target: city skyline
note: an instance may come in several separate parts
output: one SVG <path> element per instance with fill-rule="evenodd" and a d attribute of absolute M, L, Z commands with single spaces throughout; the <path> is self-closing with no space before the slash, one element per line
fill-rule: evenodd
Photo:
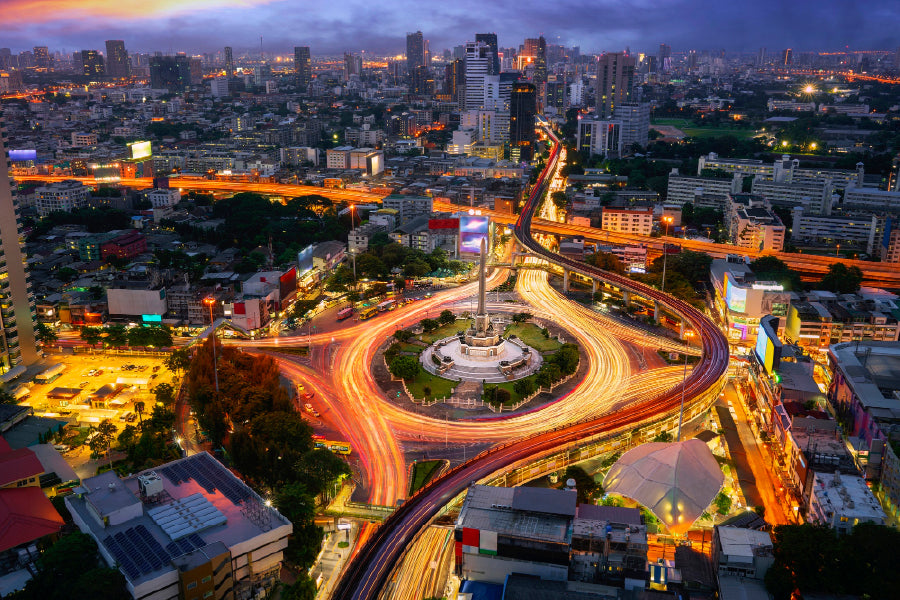
<path fill-rule="evenodd" d="M 124 39 L 130 52 L 165 51 L 208 52 L 229 44 L 239 51 L 261 47 L 268 53 L 287 53 L 296 45 L 307 45 L 318 55 L 360 50 L 385 55 L 403 53 L 405 33 L 421 29 L 434 52 L 469 41 L 478 31 L 497 30 L 500 47 L 518 46 L 524 38 L 543 33 L 549 43 L 581 47 L 583 53 L 624 50 L 655 51 L 661 41 L 671 45 L 675 53 L 689 49 L 719 49 L 740 52 L 791 47 L 797 50 L 855 50 L 892 49 L 899 44 L 891 25 L 900 15 L 900 6 L 887 1 L 875 2 L 863 11 L 836 0 L 814 3 L 807 1 L 785 5 L 769 1 L 753 4 L 753 10 L 766 18 L 747 19 L 747 6 L 722 5 L 706 0 L 691 2 L 678 0 L 647 6 L 640 0 L 617 3 L 606 0 L 592 4 L 569 0 L 551 5 L 498 2 L 488 6 L 471 0 L 426 7 L 405 0 L 376 6 L 356 0 L 335 5 L 321 2 L 312 3 L 301 13 L 290 10 L 287 0 L 165 0 L 148 7 L 132 1 L 92 0 L 75 4 L 58 0 L 8 0 L 4 2 L 5 21 L 4 44 L 19 52 L 40 44 L 68 52 L 101 47 L 105 39 Z M 196 18 L 203 18 L 204 27 L 197 27 Z M 800 32 L 796 26 L 799 21 L 807 25 Z M 586 20 L 585 12 L 597 15 Z"/>

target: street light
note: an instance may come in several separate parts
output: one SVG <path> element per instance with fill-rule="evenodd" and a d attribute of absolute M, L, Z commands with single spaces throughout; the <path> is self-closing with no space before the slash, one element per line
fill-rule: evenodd
<path fill-rule="evenodd" d="M 662 279 L 661 287 L 661 291 L 664 292 L 665 290 L 666 265 L 667 261 L 667 243 L 666 238 L 668 235 L 668 226 L 673 222 L 673 218 L 670 216 L 664 216 L 663 221 L 665 224 L 665 232 L 663 240 L 664 241 L 663 248 L 663 255 L 664 261 Z"/>
<path fill-rule="evenodd" d="M 216 343 L 215 336 L 215 332 L 213 316 L 213 307 L 216 301 L 214 297 L 207 297 L 203 299 L 203 303 L 209 307 L 210 319 L 210 335 L 212 339 L 213 358 L 214 368 L 214 374 L 215 388 L 218 395 L 219 387 L 217 373 Z"/>
<path fill-rule="evenodd" d="M 683 377 L 680 408 L 679 415 L 677 438 L 676 441 L 680 443 L 681 437 L 681 433 L 683 418 L 683 414 L 685 395 L 686 380 L 688 357 L 687 351 L 685 352 L 685 356 Z M 694 333 L 691 331 L 685 331 L 684 337 L 688 340 L 694 337 Z"/>

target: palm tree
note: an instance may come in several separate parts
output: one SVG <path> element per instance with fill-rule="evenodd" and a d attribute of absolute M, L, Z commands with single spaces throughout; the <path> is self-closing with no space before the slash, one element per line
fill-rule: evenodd
<path fill-rule="evenodd" d="M 143 425 L 142 416 L 145 410 L 145 403 L 142 401 L 135 401 L 134 404 L 134 408 L 139 420 L 141 431 L 143 431 Z"/>

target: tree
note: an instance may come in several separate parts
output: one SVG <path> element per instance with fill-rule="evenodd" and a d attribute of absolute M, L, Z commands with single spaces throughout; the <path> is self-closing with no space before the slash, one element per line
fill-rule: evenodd
<path fill-rule="evenodd" d="M 427 333 L 433 331 L 438 328 L 439 324 L 437 320 L 433 319 L 426 318 L 421 320 L 419 324 L 423 329 L 423 331 Z"/>
<path fill-rule="evenodd" d="M 518 312 L 513 315 L 512 320 L 515 323 L 522 323 L 527 321 L 531 319 L 533 315 L 527 312 Z"/>
<path fill-rule="evenodd" d="M 414 379 L 420 372 L 421 366 L 416 357 L 408 356 L 396 356 L 389 364 L 389 369 L 392 375 L 406 381 Z"/>
<path fill-rule="evenodd" d="M 304 571 L 297 580 L 292 584 L 283 584 L 281 588 L 281 600 L 314 600 L 316 596 L 317 592 L 315 584 Z"/>
<path fill-rule="evenodd" d="M 125 448 L 130 452 L 138 439 L 137 432 L 137 428 L 130 424 L 127 424 L 119 435 L 117 439 L 120 446 Z"/>
<path fill-rule="evenodd" d="M 406 342 L 413 337 L 413 333 L 407 330 L 399 329 L 393 333 L 393 337 L 401 342 Z"/>
<path fill-rule="evenodd" d="M 117 431 L 117 427 L 109 419 L 105 419 L 94 428 L 95 434 L 89 442 L 89 446 L 94 454 L 100 454 L 104 451 L 108 453 L 113 440 Z"/>
<path fill-rule="evenodd" d="M 802 290 L 802 284 L 799 273 L 790 269 L 786 263 L 773 256 L 763 256 L 750 263 L 750 267 L 759 281 L 774 281 L 783 285 L 786 291 L 798 291 Z"/>
<path fill-rule="evenodd" d="M 834 263 L 829 266 L 828 274 L 827 272 L 819 282 L 819 288 L 841 294 L 854 293 L 859 291 L 863 278 L 863 274 L 859 267 L 855 266 L 848 267 L 842 263 Z"/>
<path fill-rule="evenodd" d="M 114 325 L 106 328 L 106 336 L 104 340 L 106 346 L 111 347 L 117 347 L 126 346 L 128 343 L 128 333 L 125 327 L 121 325 Z"/>
<path fill-rule="evenodd" d="M 430 266 L 425 260 L 416 259 L 406 263 L 403 269 L 403 274 L 408 277 L 421 277 L 426 275 L 431 271 Z"/>
<path fill-rule="evenodd" d="M 577 346 L 573 344 L 565 344 L 557 350 L 550 360 L 554 364 L 558 367 L 560 372 L 563 376 L 576 373 L 580 359 L 579 351 Z"/>
<path fill-rule="evenodd" d="M 586 503 L 590 502 L 593 496 L 599 488 L 599 486 L 592 476 L 588 475 L 584 469 L 575 465 L 567 466 L 564 476 L 566 480 L 574 478 L 576 486 L 578 503 Z"/>
<path fill-rule="evenodd" d="M 713 502 L 716 506 L 719 514 L 726 515 L 729 513 L 732 505 L 732 501 L 730 497 L 723 492 L 719 492 Z"/>
<path fill-rule="evenodd" d="M 145 411 L 145 403 L 142 401 L 135 401 L 134 404 L 135 413 L 137 414 L 141 429 L 143 430 L 143 415 Z"/>
<path fill-rule="evenodd" d="M 257 415 L 250 420 L 249 424 L 233 434 L 231 440 L 231 447 L 235 465 L 245 476 L 258 481 L 271 488 L 296 481 L 297 474 L 295 468 L 301 457 L 313 447 L 312 428 L 299 414 L 292 412 L 275 411 Z"/>
<path fill-rule="evenodd" d="M 624 266 L 617 256 L 611 253 L 601 251 L 597 251 L 585 259 L 585 262 L 598 268 L 603 270 L 621 274 L 625 272 Z"/>
<path fill-rule="evenodd" d="M 165 383 L 161 383 L 154 387 L 153 392 L 157 402 L 167 406 L 173 404 L 175 400 L 175 389 L 171 384 Z"/>
<path fill-rule="evenodd" d="M 568 203 L 568 199 L 564 191 L 556 191 L 551 194 L 551 200 L 557 208 L 561 210 L 566 208 Z"/>
<path fill-rule="evenodd" d="M 16 404 L 17 402 L 16 398 L 11 394 L 5 386 L 0 386 L 0 405 L 7 404 Z"/>
<path fill-rule="evenodd" d="M 513 384 L 513 389 L 519 396 L 524 397 L 530 396 L 536 389 L 536 388 L 533 378 L 524 378 L 517 381 Z"/>
<path fill-rule="evenodd" d="M 449 324 L 455 322 L 456 318 L 452 311 L 445 309 L 439 314 L 438 321 L 443 325 Z"/>
<path fill-rule="evenodd" d="M 48 345 L 52 344 L 57 341 L 58 337 L 54 329 L 53 329 L 43 322 L 38 322 L 35 326 L 35 337 L 41 344 Z"/>
<path fill-rule="evenodd" d="M 303 484 L 293 483 L 284 486 L 277 493 L 274 499 L 275 506 L 293 525 L 293 530 L 285 555 L 286 560 L 302 570 L 308 569 L 314 562 L 322 542 L 323 530 L 314 523 L 316 509 L 314 498 Z"/>
<path fill-rule="evenodd" d="M 326 449 L 314 448 L 303 455 L 297 466 L 297 470 L 304 476 L 301 480 L 310 492 L 326 501 L 330 499 L 333 486 L 343 477 L 351 474 L 348 464 L 341 457 Z"/>
<path fill-rule="evenodd" d="M 99 344 L 102 338 L 101 329 L 94 327 L 82 326 L 80 333 L 80 338 L 87 343 L 92 346 Z"/>

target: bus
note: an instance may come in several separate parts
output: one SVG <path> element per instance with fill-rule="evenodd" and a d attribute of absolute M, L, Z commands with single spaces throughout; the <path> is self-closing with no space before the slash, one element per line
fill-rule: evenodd
<path fill-rule="evenodd" d="M 337 321 L 341 321 L 346 319 L 352 316 L 353 312 L 353 307 L 347 307 L 340 310 L 337 314 Z"/>
<path fill-rule="evenodd" d="M 391 298 L 382 302 L 377 305 L 378 311 L 381 312 L 391 310 L 395 307 L 396 303 L 395 299 Z"/>
<path fill-rule="evenodd" d="M 313 437 L 316 449 L 326 449 L 338 454 L 345 455 L 351 454 L 352 448 L 348 442 L 338 441 L 329 441 L 320 435 L 314 435 Z"/>
<path fill-rule="evenodd" d="M 361 309 L 359 313 L 359 320 L 365 320 L 377 315 L 379 311 L 378 306 L 368 306 L 368 307 Z"/>

